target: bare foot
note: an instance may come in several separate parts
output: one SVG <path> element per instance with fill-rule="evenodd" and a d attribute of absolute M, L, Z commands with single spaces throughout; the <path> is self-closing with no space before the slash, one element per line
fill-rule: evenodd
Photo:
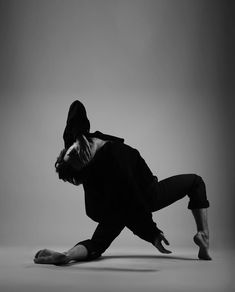
<path fill-rule="evenodd" d="M 199 248 L 199 252 L 198 255 L 199 259 L 206 260 L 212 260 L 212 259 L 209 254 L 209 236 L 205 233 L 203 231 L 199 231 L 194 237 L 193 239 L 197 246 L 198 244 Z"/>

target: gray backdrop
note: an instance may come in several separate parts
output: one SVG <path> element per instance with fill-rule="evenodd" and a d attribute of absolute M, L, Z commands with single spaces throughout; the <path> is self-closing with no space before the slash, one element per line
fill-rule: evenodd
<path fill-rule="evenodd" d="M 80 99 L 86 107 L 93 131 L 98 130 L 125 138 L 127 143 L 138 149 L 154 173 L 161 179 L 180 173 L 198 173 L 205 179 L 210 202 L 209 217 L 212 247 L 232 246 L 234 239 L 232 224 L 234 220 L 234 150 L 232 85 L 233 77 L 231 37 L 233 33 L 229 1 L 182 0 L 95 0 L 74 1 L 46 0 L 15 0 L 0 1 L 1 57 L 0 118 L 1 140 L 0 245 L 66 245 L 71 246 L 80 240 L 90 237 L 97 224 L 85 216 L 83 190 L 58 180 L 54 170 L 54 162 L 63 145 L 62 136 L 69 106 L 76 99 Z M 154 218 L 173 246 L 191 246 L 196 229 L 185 198 L 171 207 L 154 214 Z M 124 230 L 113 246 L 139 246 L 148 244 L 134 236 L 128 230 Z"/>

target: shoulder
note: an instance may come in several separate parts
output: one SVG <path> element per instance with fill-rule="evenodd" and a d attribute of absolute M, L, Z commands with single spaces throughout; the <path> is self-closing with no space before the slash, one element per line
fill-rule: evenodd
<path fill-rule="evenodd" d="M 137 161 L 139 156 L 140 156 L 138 150 L 124 143 L 115 141 L 116 142 L 112 141 L 113 142 L 108 142 L 97 152 L 92 160 L 92 164 L 91 162 L 89 168 L 103 169 L 102 170 L 109 168 L 113 166 L 114 167 L 126 165 L 133 165 L 133 163 Z"/>
<path fill-rule="evenodd" d="M 111 153 L 110 154 L 115 156 L 118 155 L 130 155 L 135 153 L 139 153 L 138 150 L 132 147 L 131 146 L 124 143 L 118 142 L 108 142 L 107 145 L 107 151 Z"/>
<path fill-rule="evenodd" d="M 134 148 L 124 143 L 117 142 L 113 142 L 111 143 L 107 143 L 107 147 L 106 158 L 109 162 L 117 166 L 119 165 L 120 166 L 128 165 L 129 167 L 133 166 L 137 162 L 140 155 L 137 149 Z"/>

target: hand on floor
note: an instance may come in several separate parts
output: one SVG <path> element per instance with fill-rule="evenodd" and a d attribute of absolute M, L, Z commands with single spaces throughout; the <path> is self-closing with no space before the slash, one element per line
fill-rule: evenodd
<path fill-rule="evenodd" d="M 157 237 L 155 240 L 154 245 L 161 253 L 169 254 L 172 253 L 172 252 L 166 249 L 165 248 L 162 244 L 162 240 L 166 245 L 169 245 L 169 243 L 167 239 L 165 238 L 164 233 L 161 232 Z"/>
<path fill-rule="evenodd" d="M 43 249 L 38 251 L 35 256 L 34 261 L 35 264 L 50 264 L 59 265 L 63 265 L 67 264 L 70 260 L 69 259 L 65 254 L 51 250 L 47 249 Z"/>

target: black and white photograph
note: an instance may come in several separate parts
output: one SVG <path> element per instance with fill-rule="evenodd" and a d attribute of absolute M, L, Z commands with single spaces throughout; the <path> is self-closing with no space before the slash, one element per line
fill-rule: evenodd
<path fill-rule="evenodd" d="M 0 129 L 1 133 L 0 244 L 0 292 L 73 292 L 78 291 L 85 292 L 234 292 L 235 238 L 234 232 L 235 146 L 235 20 L 235 2 L 231 0 L 0 0 Z"/>

